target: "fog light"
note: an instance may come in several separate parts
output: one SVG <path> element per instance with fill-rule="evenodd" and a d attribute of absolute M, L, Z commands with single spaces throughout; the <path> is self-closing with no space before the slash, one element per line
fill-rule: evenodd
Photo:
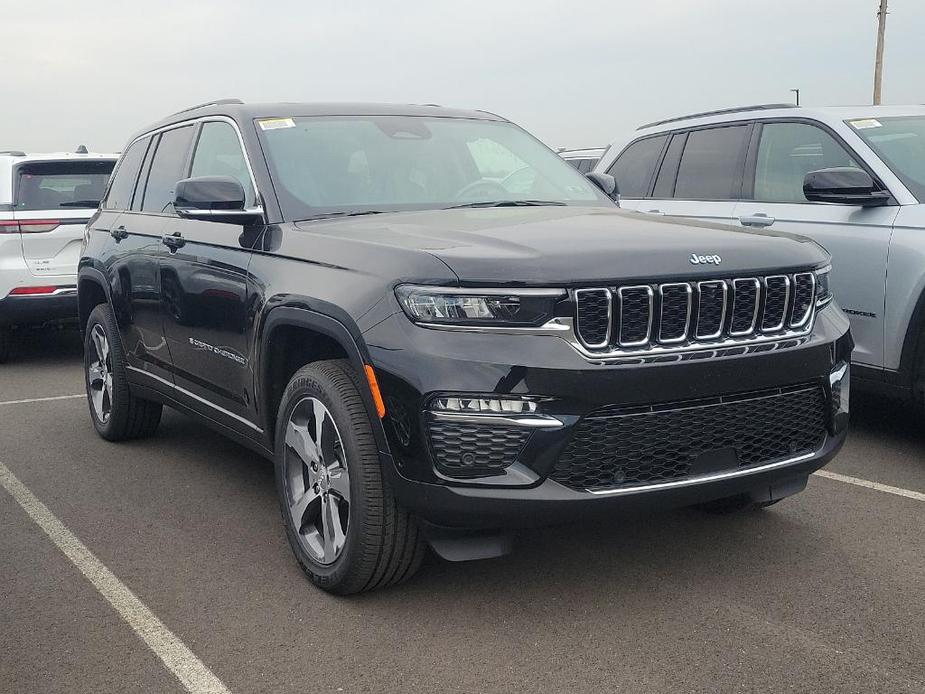
<path fill-rule="evenodd" d="M 519 399 L 459 397 L 439 397 L 434 400 L 431 406 L 432 411 L 447 412 L 497 414 L 531 414 L 536 412 L 537 406 L 536 402 Z"/>
<path fill-rule="evenodd" d="M 847 425 L 849 417 L 850 405 L 850 365 L 841 361 L 829 375 L 833 421 L 833 426 L 835 433 L 842 431 Z"/>

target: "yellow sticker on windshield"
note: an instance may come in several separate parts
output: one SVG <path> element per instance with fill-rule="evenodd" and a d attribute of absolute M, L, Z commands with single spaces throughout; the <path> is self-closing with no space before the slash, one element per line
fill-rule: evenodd
<path fill-rule="evenodd" d="M 882 124 L 878 120 L 874 119 L 861 119 L 849 121 L 849 124 L 856 129 L 864 129 L 882 127 Z"/>
<path fill-rule="evenodd" d="M 257 122 L 263 131 L 286 128 L 291 128 L 296 127 L 293 118 L 272 118 L 270 119 L 261 119 Z"/>

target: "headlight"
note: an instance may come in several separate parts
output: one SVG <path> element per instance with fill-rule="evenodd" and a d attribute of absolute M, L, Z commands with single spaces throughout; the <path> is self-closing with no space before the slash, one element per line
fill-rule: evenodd
<path fill-rule="evenodd" d="M 829 275 L 831 270 L 831 266 L 827 266 L 815 271 L 816 287 L 816 304 L 817 308 L 821 308 L 827 304 L 832 300 L 833 296 L 830 289 L 829 282 Z"/>
<path fill-rule="evenodd" d="M 553 317 L 556 302 L 565 295 L 564 290 L 556 289 L 466 289 L 403 285 L 396 288 L 396 294 L 405 313 L 415 322 L 426 324 L 473 326 L 498 326 L 529 327 L 542 325 Z"/>

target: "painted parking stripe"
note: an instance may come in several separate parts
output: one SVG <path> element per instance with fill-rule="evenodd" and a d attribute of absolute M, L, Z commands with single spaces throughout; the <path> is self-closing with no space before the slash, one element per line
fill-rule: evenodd
<path fill-rule="evenodd" d="M 229 690 L 193 652 L 174 634 L 46 507 L 4 464 L 0 462 L 0 484 L 90 582 L 191 694 L 231 694 Z"/>
<path fill-rule="evenodd" d="M 835 473 L 825 470 L 817 470 L 814 475 L 853 485 L 867 488 L 899 496 L 916 500 L 921 502 L 925 502 L 925 493 L 905 489 L 850 476 Z"/>
<path fill-rule="evenodd" d="M 67 400 L 81 398 L 85 398 L 86 394 L 75 394 L 73 395 L 67 395 L 55 396 L 16 400 L 0 401 L 0 406 L 7 405 L 17 405 L 52 401 Z"/>

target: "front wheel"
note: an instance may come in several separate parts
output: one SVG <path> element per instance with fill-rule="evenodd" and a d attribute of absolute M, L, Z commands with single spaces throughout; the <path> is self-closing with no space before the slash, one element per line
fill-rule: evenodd
<path fill-rule="evenodd" d="M 415 519 L 398 506 L 383 474 L 371 423 L 360 393 L 361 382 L 347 361 L 316 362 L 297 371 L 283 394 L 277 417 L 275 470 L 281 512 L 289 544 L 305 574 L 318 586 L 335 594 L 351 594 L 396 584 L 410 577 L 420 567 L 425 547 Z"/>
<path fill-rule="evenodd" d="M 85 383 L 91 419 L 99 435 L 107 440 L 114 441 L 146 437 L 153 434 L 159 423 L 162 411 L 162 404 L 136 397 L 130 390 L 126 374 L 125 360 L 114 316 L 108 304 L 99 304 L 90 314 L 86 328 L 84 348 Z"/>

